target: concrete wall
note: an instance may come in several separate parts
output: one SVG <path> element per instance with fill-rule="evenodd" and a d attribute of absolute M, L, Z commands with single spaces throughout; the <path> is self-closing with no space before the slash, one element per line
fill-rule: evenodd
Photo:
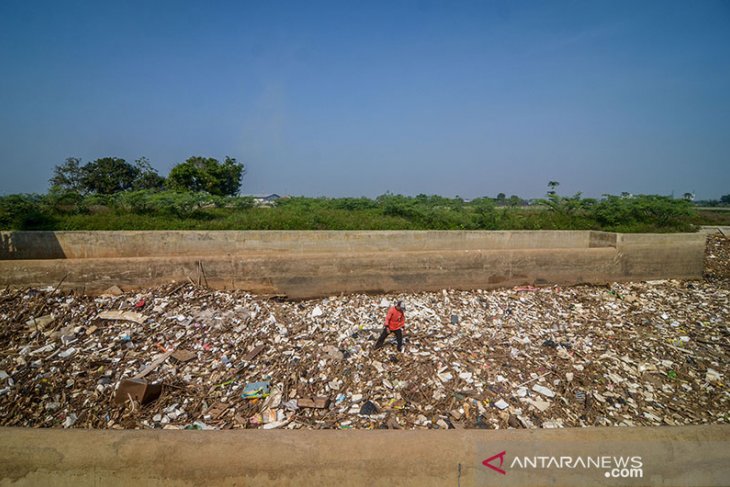
<path fill-rule="evenodd" d="M 620 255 L 621 267 L 621 274 L 625 276 L 635 276 L 640 279 L 654 279 L 662 277 L 683 278 L 700 278 L 704 267 L 704 253 L 706 242 L 706 235 L 702 234 L 617 234 L 617 249 Z"/>
<path fill-rule="evenodd" d="M 463 487 L 487 485 L 516 486 L 656 485 L 669 486 L 725 486 L 730 478 L 730 425 L 621 428 L 583 428 L 548 430 L 366 431 L 107 431 L 0 428 L 0 485 L 29 486 L 218 486 L 274 485 L 279 486 L 446 486 Z M 512 466 L 514 458 L 528 456 L 641 457 L 642 478 L 606 478 L 607 468 L 517 468 Z M 505 475 L 483 466 L 483 461 L 503 451 Z"/>
<path fill-rule="evenodd" d="M 618 234 L 609 232 L 589 231 L 589 248 L 602 247 L 616 247 Z"/>
<path fill-rule="evenodd" d="M 236 255 L 256 251 L 297 253 L 308 252 L 361 252 L 449 250 L 542 249 L 563 248 L 584 248 L 588 246 L 589 232 L 580 231 L 333 231 L 81 231 L 77 232 L 0 232 L 0 260 L 17 259 L 31 259 L 145 257 L 207 256 Z"/>
<path fill-rule="evenodd" d="M 535 285 L 591 283 L 669 278 L 696 279 L 702 276 L 705 238 L 702 234 L 623 235 L 595 232 L 190 232 L 190 241 L 185 240 L 186 232 L 138 232 L 64 233 L 58 235 L 59 247 L 67 258 L 47 259 L 16 259 L 17 255 L 31 255 L 35 251 L 28 231 L 15 240 L 24 244 L 8 251 L 10 259 L 0 260 L 0 286 L 53 286 L 63 280 L 63 286 L 96 294 L 115 284 L 127 290 L 175 282 L 206 280 L 211 287 L 222 289 L 244 289 L 261 293 L 286 295 L 292 298 L 303 298 L 350 292 L 384 292 L 490 288 L 529 284 Z M 41 232 L 38 253 L 44 255 L 49 248 L 47 233 Z M 111 253 L 111 249 L 118 249 L 122 258 L 87 257 Z M 139 249 L 151 252 L 153 256 L 138 256 Z M 225 248 L 237 250 L 230 252 L 212 252 Z M 79 241 L 79 248 L 71 247 L 71 241 Z M 84 258 L 68 258 L 68 255 L 84 255 Z M 108 247 L 95 247 L 103 241 Z M 198 250 L 201 255 L 188 255 Z"/>

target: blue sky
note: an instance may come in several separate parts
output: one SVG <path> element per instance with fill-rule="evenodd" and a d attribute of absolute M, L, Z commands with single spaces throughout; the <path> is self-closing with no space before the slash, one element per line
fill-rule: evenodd
<path fill-rule="evenodd" d="M 548 180 L 560 181 L 559 193 L 672 193 L 696 192 L 698 198 L 714 198 L 730 193 L 730 2 L 696 1 L 455 2 L 437 1 L 337 2 L 33 1 L 0 1 L 0 194 L 46 191 L 53 166 L 74 155 L 88 161 L 107 155 L 132 160 L 145 155 L 162 174 L 191 155 L 236 158 L 247 166 L 242 192 L 327 196 L 374 196 L 386 192 L 471 197 L 503 193 L 531 197 L 543 196 Z"/>

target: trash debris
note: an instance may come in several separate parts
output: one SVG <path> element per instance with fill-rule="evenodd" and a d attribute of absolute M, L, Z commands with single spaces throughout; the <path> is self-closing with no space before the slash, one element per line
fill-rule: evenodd
<path fill-rule="evenodd" d="M 180 349 L 182 350 L 177 350 L 172 353 L 170 357 L 177 361 L 185 363 L 190 361 L 197 357 L 197 354 L 188 350 Z"/>
<path fill-rule="evenodd" d="M 555 393 L 553 391 L 546 387 L 539 385 L 540 384 L 537 384 L 533 385 L 532 390 L 541 394 L 549 398 L 551 398 L 555 397 Z"/>
<path fill-rule="evenodd" d="M 243 361 L 248 362 L 252 361 L 255 358 L 262 352 L 265 350 L 266 346 L 264 345 L 259 345 L 249 352 L 243 359 Z"/>
<path fill-rule="evenodd" d="M 525 399 L 525 402 L 533 406 L 539 410 L 540 412 L 544 412 L 550 407 L 552 403 L 548 401 L 545 401 L 539 398 L 533 399 L 527 398 L 529 399 Z"/>
<path fill-rule="evenodd" d="M 171 356 L 173 352 L 165 352 L 167 353 L 160 354 L 148 365 L 137 374 L 136 373 L 135 378 L 143 378 L 150 373 L 154 371 L 164 362 Z"/>
<path fill-rule="evenodd" d="M 130 398 L 142 404 L 146 404 L 155 400 L 159 397 L 162 391 L 162 384 L 152 384 L 141 378 L 132 378 L 130 379 L 123 379 L 116 390 L 115 399 L 115 403 L 119 404 L 124 403 Z"/>
<path fill-rule="evenodd" d="M 293 417 L 287 419 L 273 422 L 266 424 L 262 426 L 262 429 L 270 430 L 271 429 L 276 429 L 284 427 L 291 423 L 295 417 L 291 416 Z"/>
<path fill-rule="evenodd" d="M 130 311 L 104 311 L 98 314 L 98 318 L 106 320 L 112 320 L 129 321 L 141 324 L 145 322 L 147 318 L 143 314 Z"/>
<path fill-rule="evenodd" d="M 336 360 L 342 360 L 344 359 L 344 355 L 338 348 L 331 345 L 327 345 L 329 346 L 326 346 L 322 349 L 325 354 L 330 358 Z"/>
<path fill-rule="evenodd" d="M 54 321 L 53 315 L 49 314 L 35 318 L 31 318 L 26 322 L 26 326 L 32 329 L 43 330 L 45 329 L 45 327 Z"/>
<path fill-rule="evenodd" d="M 722 376 L 719 372 L 711 368 L 708 368 L 706 373 L 705 378 L 706 381 L 711 383 L 718 382 L 721 380 Z"/>
<path fill-rule="evenodd" d="M 509 405 L 507 402 L 502 399 L 500 399 L 494 403 L 495 407 L 496 407 L 501 410 L 503 410 L 510 406 Z"/>
<path fill-rule="evenodd" d="M 326 397 L 316 397 L 314 398 L 302 398 L 297 401 L 297 406 L 300 408 L 307 408 L 324 409 L 328 407 L 329 403 L 329 399 Z"/>
<path fill-rule="evenodd" d="M 124 291 L 120 288 L 118 286 L 114 285 L 105 290 L 102 294 L 102 295 L 111 296 L 120 296 L 124 294 Z"/>
<path fill-rule="evenodd" d="M 0 426 L 36 427 L 199 429 L 259 428 L 264 429 L 335 429 L 518 428 L 727 423 L 730 404 L 726 381 L 730 368 L 730 240 L 708 239 L 707 278 L 702 281 L 667 280 L 588 286 L 410 293 L 375 295 L 356 294 L 295 302 L 180 283 L 140 291 L 92 296 L 48 290 L 0 290 Z M 392 301 L 406 301 L 406 353 L 398 354 L 393 346 L 371 352 Z"/>
<path fill-rule="evenodd" d="M 72 414 L 67 415 L 64 421 L 63 426 L 65 428 L 70 428 L 75 424 L 78 419 L 77 415 L 74 413 L 70 413 Z"/>
<path fill-rule="evenodd" d="M 373 415 L 379 413 L 379 408 L 376 404 L 371 401 L 366 401 L 361 407 L 359 411 L 359 414 L 364 415 Z"/>
<path fill-rule="evenodd" d="M 187 426 L 183 429 L 190 430 L 208 430 L 213 429 L 203 422 L 199 421 L 195 421 L 190 425 Z"/>
<path fill-rule="evenodd" d="M 78 351 L 73 347 L 72 347 L 60 353 L 59 352 L 58 357 L 63 359 L 68 358 L 73 356 Z"/>
<path fill-rule="evenodd" d="M 270 387 L 270 381 L 262 381 L 246 384 L 241 397 L 245 399 L 252 399 L 261 398 L 265 397 L 269 395 Z"/>

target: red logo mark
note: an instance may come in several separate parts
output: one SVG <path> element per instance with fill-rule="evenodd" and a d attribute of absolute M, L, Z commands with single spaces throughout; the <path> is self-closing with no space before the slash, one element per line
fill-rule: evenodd
<path fill-rule="evenodd" d="M 504 462 L 504 457 L 507 451 L 503 451 L 483 461 L 483 465 L 503 475 L 506 475 L 506 471 L 501 468 Z M 491 462 L 497 458 L 501 461 L 499 463 L 499 467 L 495 466 L 490 463 Z"/>

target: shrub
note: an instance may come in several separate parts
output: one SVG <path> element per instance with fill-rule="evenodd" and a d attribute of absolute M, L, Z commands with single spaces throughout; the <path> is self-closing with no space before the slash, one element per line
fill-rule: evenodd
<path fill-rule="evenodd" d="M 0 197 L 0 225 L 3 229 L 24 230 L 52 228 L 54 221 L 52 217 L 52 212 L 45 204 L 42 196 L 31 194 L 14 194 Z"/>

